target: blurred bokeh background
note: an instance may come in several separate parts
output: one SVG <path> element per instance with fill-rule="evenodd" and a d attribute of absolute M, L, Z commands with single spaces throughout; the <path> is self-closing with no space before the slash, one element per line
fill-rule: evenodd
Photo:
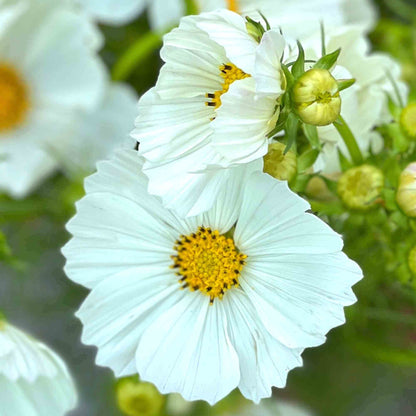
<path fill-rule="evenodd" d="M 302 404 L 319 416 L 411 416 L 416 414 L 416 285 L 384 284 L 386 276 L 389 272 L 379 260 L 384 242 L 379 239 L 379 227 L 361 224 L 362 218 L 351 217 L 348 221 L 330 223 L 337 231 L 346 234 L 347 253 L 360 264 L 364 271 L 365 279 L 354 287 L 359 303 L 347 309 L 347 324 L 330 332 L 327 343 L 304 353 L 304 366 L 289 373 L 287 389 L 274 391 L 275 399 L 287 398 Z M 79 406 L 70 416 L 114 416 L 122 415 L 116 404 L 115 381 L 109 369 L 97 367 L 94 363 L 95 348 L 83 346 L 80 341 L 81 326 L 74 313 L 88 292 L 69 281 L 63 273 L 64 259 L 59 250 L 70 237 L 63 226 L 74 213 L 74 202 L 83 195 L 82 180 L 56 173 L 36 192 L 24 200 L 16 201 L 4 195 L 0 197 L 0 306 L 12 323 L 26 330 L 52 347 L 66 360 L 78 384 L 80 399 Z M 416 2 L 412 0 L 375 0 L 380 18 L 370 37 L 374 50 L 387 51 L 403 64 L 403 76 L 411 88 L 410 100 L 416 100 Z M 132 23 L 121 27 L 100 26 L 106 41 L 100 55 L 111 70 L 118 61 L 122 53 L 150 30 L 146 16 L 142 15 Z M 161 63 L 157 45 L 125 80 L 141 95 L 155 83 Z M 237 392 L 213 408 L 198 402 L 192 412 L 196 415 L 229 415 L 236 403 L 244 403 Z"/>

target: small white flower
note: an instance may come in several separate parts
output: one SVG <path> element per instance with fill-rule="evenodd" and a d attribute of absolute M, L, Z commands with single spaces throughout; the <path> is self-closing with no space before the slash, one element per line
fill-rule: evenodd
<path fill-rule="evenodd" d="M 133 137 L 140 142 L 140 152 L 146 159 L 144 170 L 150 179 L 149 192 L 161 196 L 166 206 L 185 216 L 196 215 L 212 206 L 221 183 L 227 180 L 228 168 L 247 163 L 260 158 L 267 152 L 268 141 L 267 134 L 274 126 L 278 113 L 277 98 L 283 93 L 278 81 L 274 83 L 267 94 L 255 94 L 255 56 L 263 50 L 247 32 L 244 19 L 235 13 L 223 10 L 216 12 L 183 18 L 179 27 L 166 36 L 161 54 L 166 63 L 162 68 L 156 86 L 141 98 L 139 105 L 139 115 Z M 281 50 L 276 50 L 269 59 L 275 59 L 283 50 L 284 42 L 280 34 L 275 33 L 280 40 Z M 220 45 L 210 37 L 224 39 L 224 48 Z"/>
<path fill-rule="evenodd" d="M 76 388 L 65 364 L 60 357 L 49 348 L 13 326 L 0 320 L 0 416 L 62 416 L 75 407 L 77 400 Z"/>
<path fill-rule="evenodd" d="M 77 205 L 77 214 L 66 226 L 75 237 L 62 249 L 67 261 L 65 268 L 67 275 L 74 281 L 92 290 L 77 314 L 84 324 L 82 341 L 98 347 L 97 364 L 112 367 L 117 376 L 125 376 L 138 372 L 142 380 L 154 383 L 162 393 L 179 392 L 187 400 L 203 399 L 212 404 L 224 397 L 237 386 L 246 397 L 256 402 L 271 395 L 271 386 L 285 387 L 287 372 L 301 364 L 300 355 L 305 348 L 323 344 L 327 331 L 345 322 L 343 307 L 356 302 L 351 286 L 362 277 L 360 268 L 342 253 L 342 238 L 316 217 L 308 212 L 309 204 L 289 190 L 285 182 L 278 181 L 263 173 L 255 172 L 245 178 L 236 174 L 221 188 L 215 205 L 203 215 L 182 219 L 162 206 L 159 199 L 147 194 L 147 178 L 140 172 L 143 162 L 132 149 L 119 152 L 113 160 L 100 163 L 96 174 L 86 180 L 86 195 Z"/>

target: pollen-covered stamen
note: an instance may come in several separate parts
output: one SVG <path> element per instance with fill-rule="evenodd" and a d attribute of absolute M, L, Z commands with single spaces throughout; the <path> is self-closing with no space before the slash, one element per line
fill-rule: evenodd
<path fill-rule="evenodd" d="M 186 236 L 181 236 L 174 248 L 178 254 L 172 257 L 174 263 L 171 267 L 176 268 L 182 288 L 187 288 L 192 291 L 199 290 L 210 298 L 212 304 L 215 298 L 222 298 L 226 291 L 239 284 L 239 277 L 247 256 L 238 252 L 232 239 L 220 234 L 217 230 L 213 231 L 209 228 L 200 227 L 197 232 Z"/>
<path fill-rule="evenodd" d="M 250 75 L 246 73 L 231 63 L 227 63 L 229 64 L 224 64 L 219 67 L 221 77 L 223 78 L 222 90 L 215 91 L 214 93 L 206 93 L 206 98 L 210 99 L 206 103 L 206 105 L 214 107 L 216 109 L 221 106 L 221 96 L 228 91 L 231 84 L 236 81 L 250 77 Z"/>
<path fill-rule="evenodd" d="M 26 115 L 29 106 L 28 101 L 28 94 L 26 85 L 19 75 L 13 68 L 8 65 L 0 63 L 0 132 L 13 128 L 20 124 Z"/>

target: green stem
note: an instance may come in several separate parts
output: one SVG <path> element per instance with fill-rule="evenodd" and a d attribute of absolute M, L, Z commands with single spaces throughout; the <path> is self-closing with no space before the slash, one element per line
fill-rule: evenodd
<path fill-rule="evenodd" d="M 112 78 L 114 81 L 118 81 L 127 79 L 134 69 L 156 49 L 162 44 L 163 36 L 165 32 L 148 32 L 140 38 L 127 49 L 114 66 L 112 70 Z"/>
<path fill-rule="evenodd" d="M 335 127 L 341 136 L 351 156 L 352 160 L 355 165 L 359 165 L 363 163 L 363 157 L 360 148 L 359 148 L 354 135 L 341 115 L 340 115 L 338 119 L 334 124 Z"/>

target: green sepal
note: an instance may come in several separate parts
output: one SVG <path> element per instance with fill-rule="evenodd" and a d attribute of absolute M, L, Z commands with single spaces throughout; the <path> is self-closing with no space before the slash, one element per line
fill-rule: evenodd
<path fill-rule="evenodd" d="M 285 155 L 291 148 L 296 141 L 299 122 L 299 120 L 296 115 L 292 112 L 288 115 L 285 125 L 285 131 L 287 140 L 286 145 L 284 152 Z"/>
<path fill-rule="evenodd" d="M 305 71 L 305 55 L 304 50 L 300 42 L 298 40 L 297 42 L 299 54 L 297 59 L 293 65 L 292 69 L 292 73 L 295 79 L 300 78 L 298 77 L 302 76 Z"/>
<path fill-rule="evenodd" d="M 248 34 L 252 37 L 259 43 L 261 40 L 266 30 L 264 28 L 260 22 L 257 22 L 250 18 L 250 17 L 246 16 L 246 27 Z"/>
<path fill-rule="evenodd" d="M 312 125 L 304 123 L 302 126 L 305 135 L 307 139 L 311 145 L 313 149 L 317 149 L 319 151 L 323 150 L 322 149 L 322 145 L 319 139 L 317 127 L 314 125 Z"/>
<path fill-rule="evenodd" d="M 335 51 L 322 57 L 318 60 L 314 66 L 314 68 L 329 70 L 334 66 L 340 54 L 341 50 L 341 48 L 340 48 Z"/>
<path fill-rule="evenodd" d="M 289 70 L 287 66 L 283 64 L 281 64 L 281 67 L 285 76 L 286 80 L 286 86 L 287 84 L 286 90 L 289 91 L 293 86 L 295 82 L 294 76 L 292 74 Z"/>
<path fill-rule="evenodd" d="M 341 169 L 344 172 L 353 167 L 354 165 L 344 156 L 342 152 L 338 149 L 338 158 L 340 163 Z"/>
<path fill-rule="evenodd" d="M 290 187 L 294 192 L 299 193 L 304 193 L 309 182 L 313 175 L 305 174 L 300 174 L 302 175 L 297 175 L 294 180 L 290 182 Z"/>
<path fill-rule="evenodd" d="M 262 18 L 266 24 L 266 27 L 267 31 L 271 30 L 271 26 L 268 20 L 261 11 L 257 11 L 258 13 Z"/>
<path fill-rule="evenodd" d="M 339 91 L 345 90 L 346 89 L 352 86 L 356 81 L 357 80 L 353 78 L 351 79 L 345 79 L 337 80 L 338 90 Z"/>
<path fill-rule="evenodd" d="M 303 153 L 298 157 L 297 161 L 297 165 L 298 171 L 299 173 L 303 172 L 311 167 L 315 162 L 320 153 L 319 150 L 315 149 L 312 148 Z"/>

